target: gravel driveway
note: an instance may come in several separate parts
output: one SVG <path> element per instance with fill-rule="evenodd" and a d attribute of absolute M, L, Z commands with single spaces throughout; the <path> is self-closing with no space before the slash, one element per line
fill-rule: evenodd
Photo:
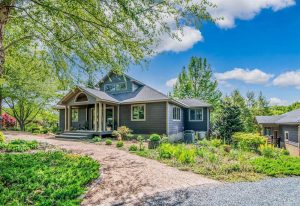
<path fill-rule="evenodd" d="M 144 205 L 195 205 L 199 206 L 203 205 L 216 206 L 285 206 L 300 206 L 300 177 L 294 177 L 292 178 L 287 178 L 269 179 L 253 183 L 249 182 L 245 183 L 235 183 L 219 185 L 201 186 L 192 187 L 185 189 L 170 191 L 158 194 L 152 197 L 147 198 L 137 204 Z"/>
<path fill-rule="evenodd" d="M 190 172 L 180 171 L 178 169 L 167 166 L 157 161 L 143 158 L 115 148 L 115 145 L 110 146 L 93 144 L 91 143 L 67 140 L 60 140 L 41 135 L 34 135 L 26 133 L 16 132 L 10 132 L 12 131 L 4 133 L 7 138 L 33 139 L 51 144 L 77 153 L 90 155 L 91 157 L 100 162 L 102 166 L 101 181 L 96 181 L 89 190 L 82 203 L 82 205 L 109 205 L 126 203 L 140 199 L 147 195 L 152 195 L 156 193 L 199 185 L 214 184 L 220 185 L 221 183 L 201 176 Z"/>

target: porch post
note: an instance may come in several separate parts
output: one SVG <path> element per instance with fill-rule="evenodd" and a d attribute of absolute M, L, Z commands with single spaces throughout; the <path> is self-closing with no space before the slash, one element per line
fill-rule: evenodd
<path fill-rule="evenodd" d="M 68 125 L 68 114 L 67 110 L 68 112 L 68 108 L 69 107 L 65 106 L 65 118 L 64 116 L 65 120 L 64 119 L 65 122 L 64 127 L 64 131 L 68 131 L 68 127 L 67 129 Z"/>
<path fill-rule="evenodd" d="M 106 105 L 104 102 L 103 107 L 103 131 L 106 131 Z"/>
<path fill-rule="evenodd" d="M 103 103 L 99 102 L 99 131 L 102 131 L 102 104 Z"/>
<path fill-rule="evenodd" d="M 117 127 L 121 126 L 120 125 L 119 121 L 120 113 L 120 107 L 118 104 L 117 109 Z M 116 127 L 115 129 L 117 129 Z"/>
<path fill-rule="evenodd" d="M 68 116 L 67 114 L 68 118 L 68 122 L 67 131 L 70 131 L 71 129 L 71 121 L 72 123 L 71 115 L 72 107 L 70 106 L 68 106 Z"/>
<path fill-rule="evenodd" d="M 95 119 L 94 123 L 95 127 L 94 125 L 94 130 L 97 131 L 97 127 L 98 123 L 97 125 L 98 121 L 97 122 L 98 118 L 97 112 L 98 110 L 97 109 L 98 105 L 97 107 L 98 103 L 96 101 L 95 106 L 95 110 L 94 108 L 95 115 L 94 113 Z"/>

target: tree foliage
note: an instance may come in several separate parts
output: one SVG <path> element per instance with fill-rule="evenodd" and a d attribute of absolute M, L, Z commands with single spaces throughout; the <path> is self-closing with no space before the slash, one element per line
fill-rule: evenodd
<path fill-rule="evenodd" d="M 218 85 L 217 80 L 213 78 L 213 74 L 210 66 L 205 58 L 204 59 L 196 57 L 192 57 L 189 64 L 187 69 L 183 68 L 182 72 L 179 74 L 178 79 L 173 89 L 173 93 L 171 95 L 177 98 L 195 98 L 207 101 L 216 106 L 219 102 L 222 94 L 218 89 Z"/>
<path fill-rule="evenodd" d="M 15 117 L 19 124 L 22 130 L 24 130 L 26 124 L 30 123 L 39 113 L 42 110 L 54 101 L 57 96 L 56 91 L 58 90 L 60 83 L 55 73 L 51 68 L 51 65 L 47 63 L 43 52 L 39 52 L 26 48 L 18 51 L 12 50 L 10 54 L 7 58 L 7 67 L 5 71 L 5 78 L 6 80 L 2 88 L 2 92 L 6 105 L 10 108 L 6 110 L 10 115 Z M 19 61 L 14 61 L 16 56 Z"/>

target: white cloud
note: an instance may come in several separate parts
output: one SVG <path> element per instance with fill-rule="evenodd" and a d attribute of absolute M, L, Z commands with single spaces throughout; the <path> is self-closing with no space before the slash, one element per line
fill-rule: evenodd
<path fill-rule="evenodd" d="M 171 79 L 166 82 L 166 86 L 168 87 L 172 87 L 176 84 L 177 80 L 177 78 L 172 78 L 174 79 Z"/>
<path fill-rule="evenodd" d="M 300 70 L 298 71 L 289 71 L 279 75 L 273 81 L 273 85 L 277 86 L 281 86 L 283 87 L 288 86 L 292 86 L 298 88 L 296 89 L 300 89 Z"/>
<path fill-rule="evenodd" d="M 285 106 L 289 105 L 289 102 L 287 100 L 283 100 L 279 98 L 273 97 L 269 99 L 269 102 L 271 106 Z"/>
<path fill-rule="evenodd" d="M 266 84 L 273 76 L 272 74 L 268 74 L 258 69 L 253 69 L 253 70 L 238 68 L 234 68 L 233 70 L 227 71 L 223 73 L 215 73 L 215 76 L 218 81 L 237 80 L 244 81 L 242 82 L 253 84 Z"/>
<path fill-rule="evenodd" d="M 193 45 L 200 41 L 203 41 L 203 37 L 200 31 L 194 28 L 186 26 L 184 26 L 182 30 L 183 31 L 178 30 L 174 30 L 173 33 L 177 35 L 180 39 L 180 40 L 171 37 L 167 34 L 165 34 L 160 38 L 160 42 L 156 48 L 155 47 L 155 52 L 160 53 L 165 51 L 169 51 L 178 52 L 185 51 L 193 47 Z"/>
<path fill-rule="evenodd" d="M 218 26 L 224 28 L 231 28 L 235 26 L 235 19 L 248 20 L 253 19 L 256 15 L 260 13 L 262 9 L 271 9 L 275 12 L 282 9 L 292 6 L 296 4 L 296 0 L 209 0 L 213 3 L 218 7 L 209 9 L 211 15 L 216 18 L 224 18 L 217 21 Z"/>

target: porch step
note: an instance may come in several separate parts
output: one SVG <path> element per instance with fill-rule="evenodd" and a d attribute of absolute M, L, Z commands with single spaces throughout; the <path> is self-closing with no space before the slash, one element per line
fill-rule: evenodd
<path fill-rule="evenodd" d="M 73 139 L 91 139 L 93 137 L 93 133 L 75 132 L 65 132 L 61 134 L 54 136 L 57 138 Z"/>

